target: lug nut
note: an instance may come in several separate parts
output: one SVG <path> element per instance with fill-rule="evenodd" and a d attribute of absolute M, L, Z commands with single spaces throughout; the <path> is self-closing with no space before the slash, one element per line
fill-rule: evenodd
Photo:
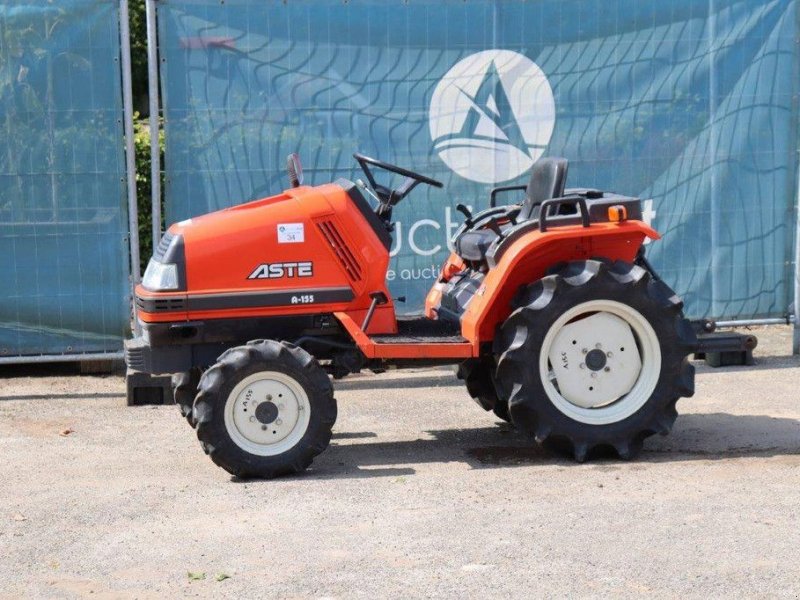
<path fill-rule="evenodd" d="M 597 372 L 592 372 L 591 375 L 592 378 L 597 378 Z"/>
<path fill-rule="evenodd" d="M 606 354 L 607 357 L 610 358 L 614 355 L 613 354 L 611 351 L 608 351 Z"/>
<path fill-rule="evenodd" d="M 604 369 L 605 372 L 609 372 L 610 371 L 610 367 L 606 366 Z"/>
<path fill-rule="evenodd" d="M 282 424 L 282 420 L 280 419 L 276 419 L 275 424 L 276 422 L 276 425 L 280 426 Z"/>
<path fill-rule="evenodd" d="M 583 347 L 582 352 L 583 354 L 587 354 L 588 353 L 588 349 L 584 348 Z"/>
<path fill-rule="evenodd" d="M 581 369 L 585 369 L 586 366 L 585 363 L 580 363 L 579 368 Z"/>
<path fill-rule="evenodd" d="M 265 431 L 267 430 L 267 426 L 266 425 L 263 425 L 262 424 L 261 429 Z"/>
<path fill-rule="evenodd" d="M 254 416 L 250 416 L 252 417 L 249 417 L 249 421 L 251 422 L 255 422 L 255 420 L 256 420 Z"/>
<path fill-rule="evenodd" d="M 601 343 L 596 343 L 595 348 L 600 349 L 602 347 Z"/>
<path fill-rule="evenodd" d="M 272 399 L 272 395 L 267 393 L 266 398 L 267 401 L 271 401 Z"/>

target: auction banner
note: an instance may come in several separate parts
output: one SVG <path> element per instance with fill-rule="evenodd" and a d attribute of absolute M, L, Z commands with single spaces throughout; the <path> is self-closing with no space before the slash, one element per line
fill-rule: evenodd
<path fill-rule="evenodd" d="M 357 151 L 444 181 L 443 190 L 420 186 L 397 207 L 389 282 L 392 293 L 409 299 L 398 310 L 417 313 L 448 252 L 449 239 L 464 218 L 454 208 L 460 202 L 476 210 L 487 208 L 492 187 L 526 183 L 532 165 L 543 155 L 569 158 L 568 187 L 592 187 L 642 198 L 645 218 L 665 239 L 648 245 L 648 256 L 663 278 L 684 297 L 690 317 L 743 318 L 787 315 L 791 293 L 791 254 L 797 179 L 798 14 L 795 0 L 673 0 L 669 2 L 633 0 L 385 0 L 225 0 L 166 0 L 158 3 L 162 87 L 165 101 L 167 219 L 173 221 L 277 193 L 287 187 L 286 155 L 299 152 L 309 184 L 362 177 L 351 154 Z M 519 202 L 522 195 L 508 194 L 505 202 Z"/>

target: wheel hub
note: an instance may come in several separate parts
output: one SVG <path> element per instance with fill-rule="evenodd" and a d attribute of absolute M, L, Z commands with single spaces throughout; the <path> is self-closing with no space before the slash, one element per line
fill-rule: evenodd
<path fill-rule="evenodd" d="M 268 424 L 272 423 L 277 419 L 279 412 L 278 406 L 277 406 L 272 402 L 266 401 L 257 405 L 255 412 L 256 419 L 263 424 Z"/>
<path fill-rule="evenodd" d="M 560 328 L 548 352 L 554 382 L 563 398 L 575 406 L 585 408 L 597 408 L 611 404 L 632 390 L 642 369 L 641 358 L 631 326 L 622 318 L 609 312 L 595 312 L 589 316 L 578 318 Z"/>
<path fill-rule="evenodd" d="M 264 456 L 279 454 L 294 446 L 304 434 L 309 422 L 310 414 L 310 406 L 307 395 L 297 381 L 282 372 L 272 371 L 264 371 L 249 376 L 239 383 L 231 392 L 226 403 L 225 425 L 231 438 L 241 447 L 251 453 Z"/>
<path fill-rule="evenodd" d="M 602 350 L 594 349 L 587 353 L 585 361 L 586 367 L 593 371 L 598 371 L 602 369 L 606 366 L 606 354 Z"/>

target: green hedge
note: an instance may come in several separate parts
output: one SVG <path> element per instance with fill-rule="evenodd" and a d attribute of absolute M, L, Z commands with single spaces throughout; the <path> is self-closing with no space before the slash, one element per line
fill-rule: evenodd
<path fill-rule="evenodd" d="M 150 133 L 148 121 L 140 118 L 136 112 L 134 124 L 134 136 L 138 213 L 138 223 L 141 261 L 141 268 L 143 272 L 152 253 L 153 242 L 152 235 L 151 172 L 150 147 Z M 159 130 L 159 143 L 161 155 L 161 163 L 163 166 L 164 144 L 163 127 Z M 163 216 L 163 169 L 161 173 L 162 193 L 161 203 Z M 164 225 L 162 219 L 162 230 Z"/>

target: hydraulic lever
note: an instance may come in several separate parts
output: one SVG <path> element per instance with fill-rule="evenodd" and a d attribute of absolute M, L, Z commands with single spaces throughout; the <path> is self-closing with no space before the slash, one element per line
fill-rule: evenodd
<path fill-rule="evenodd" d="M 465 217 L 465 224 L 467 227 L 471 227 L 473 223 L 472 218 L 472 213 L 464 204 L 460 203 L 456 205 L 456 210 L 463 214 Z"/>

